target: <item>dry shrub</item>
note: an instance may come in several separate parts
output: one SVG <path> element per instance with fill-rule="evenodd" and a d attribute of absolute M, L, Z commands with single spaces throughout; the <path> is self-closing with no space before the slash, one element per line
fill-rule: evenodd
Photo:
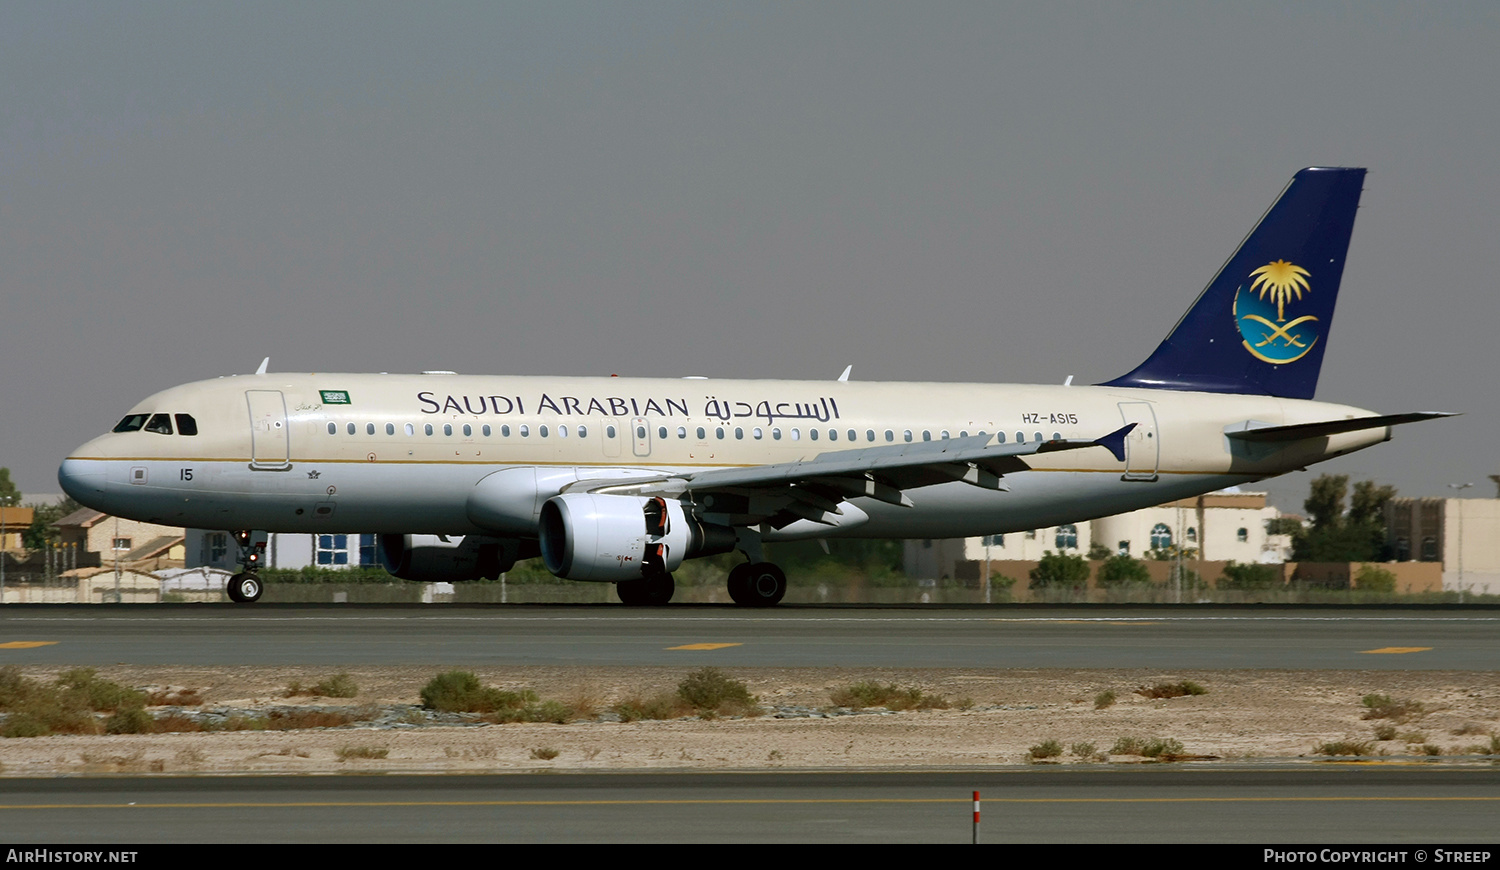
<path fill-rule="evenodd" d="M 336 756 L 340 762 L 353 759 L 360 760 L 378 760 L 387 758 L 389 754 L 389 748 L 366 746 L 343 746 L 336 751 Z"/>
<path fill-rule="evenodd" d="M 1165 699 L 1206 694 L 1207 690 L 1195 682 L 1184 680 L 1174 683 L 1159 683 L 1149 687 L 1144 686 L 1136 690 L 1136 694 L 1153 699 Z"/>
<path fill-rule="evenodd" d="M 271 711 L 266 718 L 266 729 L 271 730 L 295 730 L 313 728 L 339 727 L 355 721 L 353 714 L 345 711 L 287 709 Z"/>
<path fill-rule="evenodd" d="M 693 711 L 676 694 L 662 693 L 648 698 L 636 697 L 628 698 L 614 705 L 611 709 L 625 722 L 671 719 L 688 715 Z"/>
<path fill-rule="evenodd" d="M 905 688 L 890 684 L 882 686 L 876 682 L 864 681 L 835 690 L 829 695 L 836 706 L 858 709 L 881 706 L 893 711 L 914 710 L 947 709 L 950 705 L 946 698 L 940 695 L 927 695 L 916 687 Z"/>
<path fill-rule="evenodd" d="M 747 715 L 758 711 L 756 706 L 757 698 L 751 694 L 744 683 L 727 676 L 716 668 L 706 667 L 690 674 L 679 683 L 677 694 L 682 701 L 701 715 Z"/>
<path fill-rule="evenodd" d="M 1367 756 L 1376 754 L 1373 743 L 1369 741 L 1348 739 L 1320 744 L 1313 750 L 1315 754 L 1327 756 Z"/>
<path fill-rule="evenodd" d="M 1362 699 L 1362 705 L 1367 709 L 1362 718 L 1366 720 L 1389 719 L 1398 723 L 1404 723 L 1421 717 L 1425 712 L 1422 703 L 1411 699 L 1392 699 L 1388 694 L 1366 694 Z"/>

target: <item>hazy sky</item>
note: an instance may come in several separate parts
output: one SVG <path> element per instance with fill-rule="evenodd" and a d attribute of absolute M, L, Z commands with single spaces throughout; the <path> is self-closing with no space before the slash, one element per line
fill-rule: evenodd
<path fill-rule="evenodd" d="M 856 379 L 1046 382 L 1109 380 L 1146 357 L 1297 169 L 1314 164 L 1370 167 L 1318 396 L 1386 412 L 1453 409 L 1466 417 L 1399 428 L 1393 442 L 1317 468 L 1395 484 L 1404 495 L 1440 495 L 1461 481 L 1492 497 L 1496 458 L 1497 209 L 1500 205 L 1500 4 L 1469 4 L 677 3 L 65 3 L 0 2 L 0 457 L 24 492 L 55 492 L 57 463 L 150 392 L 185 381 L 252 370 L 268 354 L 275 371 L 452 369 L 472 373 L 832 378 L 852 362 Z M 1314 470 L 1268 484 L 1282 507 L 1298 508 Z"/>

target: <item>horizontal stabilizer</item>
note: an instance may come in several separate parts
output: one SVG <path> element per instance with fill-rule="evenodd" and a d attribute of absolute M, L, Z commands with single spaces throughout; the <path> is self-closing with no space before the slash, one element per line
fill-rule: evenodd
<path fill-rule="evenodd" d="M 1226 436 L 1238 440 L 1252 442 L 1284 442 L 1384 427 L 1458 415 L 1451 412 L 1414 412 L 1410 413 L 1278 426 L 1256 426 L 1251 423 L 1249 428 L 1227 431 Z"/>

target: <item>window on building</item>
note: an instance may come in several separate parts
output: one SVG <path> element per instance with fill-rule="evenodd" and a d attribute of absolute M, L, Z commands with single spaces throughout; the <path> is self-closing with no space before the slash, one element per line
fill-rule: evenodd
<path fill-rule="evenodd" d="M 1037 539 L 1037 530 L 1030 530 L 1025 533 L 1025 538 L 1028 540 L 1033 540 Z"/>
<path fill-rule="evenodd" d="M 1072 524 L 1067 524 L 1058 527 L 1056 532 L 1055 541 L 1056 549 L 1061 550 L 1078 549 L 1078 534 L 1076 525 Z"/>
<path fill-rule="evenodd" d="M 1122 555 L 1129 555 L 1130 551 L 1130 540 L 1122 540 L 1117 542 L 1117 554 Z"/>
<path fill-rule="evenodd" d="M 1186 540 L 1189 543 L 1196 543 L 1198 539 L 1198 535 L 1196 527 L 1188 527 L 1185 534 Z"/>
<path fill-rule="evenodd" d="M 1242 527 L 1237 530 L 1236 536 L 1239 542 L 1243 543 L 1248 542 L 1249 537 L 1248 528 Z"/>
<path fill-rule="evenodd" d="M 132 538 L 118 537 L 113 539 L 112 544 L 112 549 L 116 551 L 128 551 L 133 548 L 131 546 Z"/>
<path fill-rule="evenodd" d="M 1004 547 L 1004 535 L 1001 534 L 983 536 L 983 545 L 987 547 Z"/>
<path fill-rule="evenodd" d="M 323 566 L 336 566 L 349 564 L 348 535 L 342 534 L 325 535 L 317 535 L 316 564 Z"/>
<path fill-rule="evenodd" d="M 1166 549 L 1171 547 L 1173 542 L 1172 534 L 1168 526 L 1163 523 L 1158 523 L 1153 526 L 1150 537 L 1152 549 L 1161 550 Z"/>
<path fill-rule="evenodd" d="M 1433 536 L 1425 536 L 1422 541 L 1421 556 L 1421 561 L 1438 561 L 1438 550 L 1436 538 Z"/>
<path fill-rule="evenodd" d="M 378 537 L 373 534 L 360 534 L 359 539 L 360 550 L 359 559 L 359 565 L 375 565 L 379 563 L 376 542 Z"/>

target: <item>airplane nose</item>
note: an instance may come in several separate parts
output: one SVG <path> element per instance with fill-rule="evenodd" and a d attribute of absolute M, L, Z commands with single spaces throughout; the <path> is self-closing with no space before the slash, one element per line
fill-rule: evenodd
<path fill-rule="evenodd" d="M 68 496 L 81 504 L 88 505 L 96 501 L 104 494 L 105 473 L 98 463 L 70 458 L 63 461 L 58 473 L 59 485 Z"/>

